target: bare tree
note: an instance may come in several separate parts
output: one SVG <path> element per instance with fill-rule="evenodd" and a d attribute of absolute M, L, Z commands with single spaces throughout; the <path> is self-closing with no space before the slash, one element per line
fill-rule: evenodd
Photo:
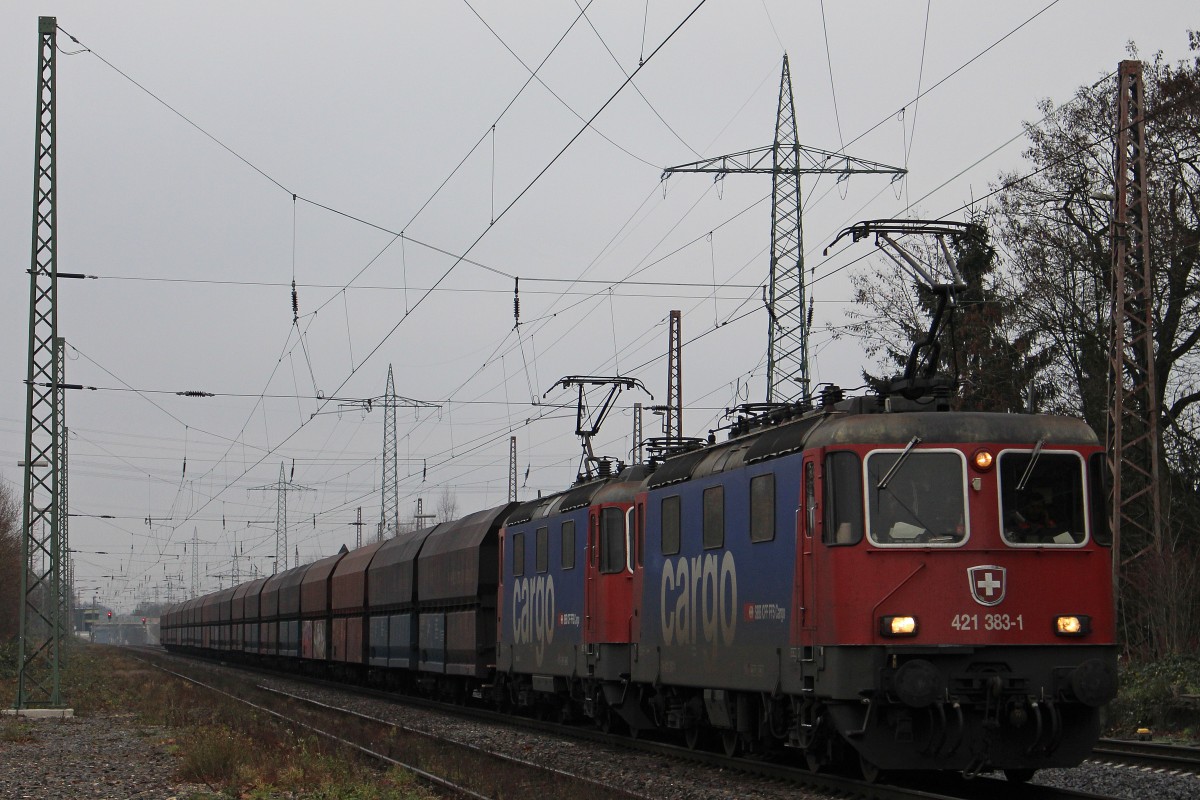
<path fill-rule="evenodd" d="M 1160 548 L 1138 535 L 1122 535 L 1122 609 L 1126 646 L 1150 656 L 1187 651 L 1200 639 L 1200 589 L 1196 588 L 1200 476 L 1195 465 L 1200 451 L 1200 233 L 1200 40 L 1195 31 L 1188 34 L 1195 57 L 1172 65 L 1158 57 L 1143 66 L 1147 145 L 1146 149 L 1151 265 L 1155 278 L 1155 303 L 1152 311 L 1156 377 L 1153 404 L 1160 412 L 1163 495 L 1166 517 L 1165 544 Z M 1115 191 L 1115 81 L 1107 79 L 1079 89 L 1073 101 L 1056 108 L 1048 101 L 1042 102 L 1043 122 L 1026 127 L 1031 144 L 1025 155 L 1030 167 L 1025 177 L 1006 175 L 992 219 L 1002 249 L 1007 255 L 1007 272 L 1021 325 L 1050 358 L 1042 375 L 1061 390 L 1050 399 L 1055 410 L 1079 414 L 1101 434 L 1107 423 L 1112 251 L 1111 204 Z"/>
<path fill-rule="evenodd" d="M 454 490 L 448 486 L 443 488 L 441 495 L 439 496 L 437 508 L 437 521 L 442 522 L 447 522 L 456 518 L 458 509 L 458 502 Z"/>
<path fill-rule="evenodd" d="M 0 483 L 0 642 L 7 641 L 18 634 L 18 622 L 22 612 L 20 592 L 21 558 L 21 539 L 20 535 L 21 511 L 19 500 L 19 491 L 4 483 Z"/>

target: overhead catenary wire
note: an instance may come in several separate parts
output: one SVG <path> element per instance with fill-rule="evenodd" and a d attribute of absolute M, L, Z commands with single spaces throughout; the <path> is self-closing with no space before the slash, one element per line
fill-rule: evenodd
<path fill-rule="evenodd" d="M 610 298 L 612 296 L 611 290 L 610 289 L 608 293 Z M 345 294 L 343 290 L 343 298 L 345 298 Z M 265 394 L 263 396 L 264 397 L 270 396 Z M 611 299 L 610 299 L 610 303 L 611 301 Z M 344 286 L 343 289 L 345 288 Z"/>

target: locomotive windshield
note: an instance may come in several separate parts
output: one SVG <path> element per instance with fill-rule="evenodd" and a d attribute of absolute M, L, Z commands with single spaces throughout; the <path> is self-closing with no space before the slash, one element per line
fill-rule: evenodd
<path fill-rule="evenodd" d="M 999 456 L 999 471 L 1004 539 L 1012 545 L 1078 545 L 1085 541 L 1083 462 L 1077 453 L 1038 452 L 1035 459 L 1033 451 L 1006 451 Z"/>
<path fill-rule="evenodd" d="M 959 452 L 910 451 L 893 472 L 901 452 L 875 452 L 868 457 L 866 482 L 869 501 L 869 529 L 871 542 L 882 545 L 954 545 L 964 540 L 967 528 L 964 460 Z"/>

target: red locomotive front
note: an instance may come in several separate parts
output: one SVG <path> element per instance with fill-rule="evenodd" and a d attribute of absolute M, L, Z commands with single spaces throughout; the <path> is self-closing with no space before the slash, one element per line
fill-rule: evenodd
<path fill-rule="evenodd" d="M 798 549 L 793 656 L 801 693 L 820 699 L 820 712 L 856 751 L 867 768 L 1005 769 L 1017 778 L 1040 767 L 1078 764 L 1099 735 L 1099 709 L 1116 694 L 1110 543 L 1105 516 L 1104 456 L 1093 433 L 1080 421 L 1050 416 L 926 411 L 833 415 L 812 433 L 805 452 L 800 539 L 815 543 Z"/>

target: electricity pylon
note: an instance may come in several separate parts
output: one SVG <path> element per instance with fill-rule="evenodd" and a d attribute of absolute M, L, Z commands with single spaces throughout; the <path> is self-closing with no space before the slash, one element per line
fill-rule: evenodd
<path fill-rule="evenodd" d="M 718 178 L 731 173 L 772 174 L 772 198 L 771 257 L 766 300 L 769 330 L 766 400 L 772 403 L 795 402 L 811 403 L 808 356 L 809 315 L 806 309 L 800 175 L 806 174 L 834 174 L 843 177 L 856 173 L 902 175 L 906 170 L 837 153 L 799 145 L 788 57 L 784 54 L 773 145 L 666 168 L 663 175 L 680 172 L 715 173 Z M 802 167 L 801 158 L 809 163 Z"/>
<path fill-rule="evenodd" d="M 398 511 L 396 416 L 397 398 L 394 385 L 392 365 L 389 364 L 384 400 L 383 476 L 381 496 L 381 533 L 386 538 L 389 528 L 393 536 L 399 532 Z"/>
<path fill-rule="evenodd" d="M 288 569 L 287 558 L 287 493 L 291 491 L 314 491 L 311 488 L 296 484 L 285 478 L 283 461 L 281 463 L 279 478 L 276 483 L 252 488 L 251 491 L 275 491 L 277 496 L 276 543 L 275 568 L 276 573 Z"/>

